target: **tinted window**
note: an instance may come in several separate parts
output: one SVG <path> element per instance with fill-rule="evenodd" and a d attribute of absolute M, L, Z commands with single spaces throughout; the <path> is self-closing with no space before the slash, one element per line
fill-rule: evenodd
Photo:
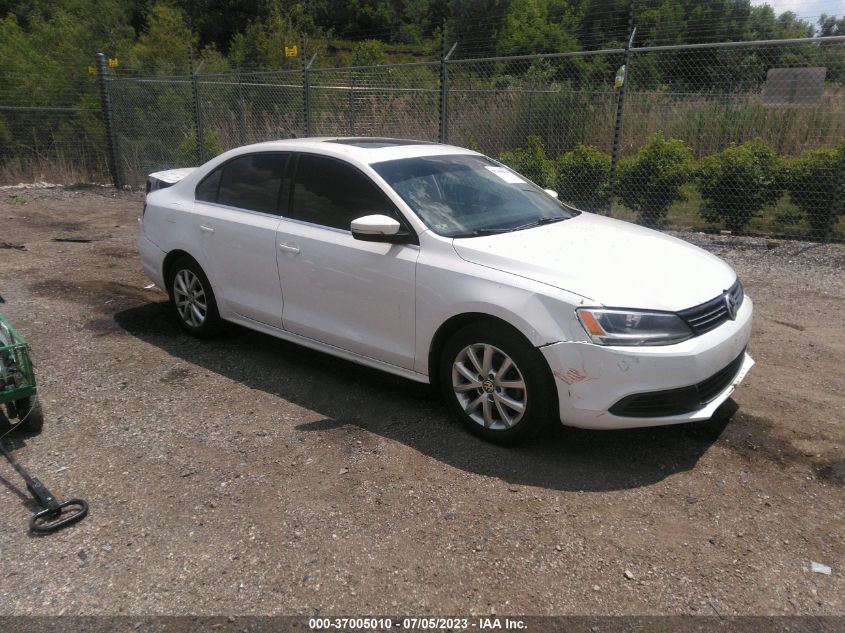
<path fill-rule="evenodd" d="M 196 199 L 200 201 L 213 202 L 217 202 L 218 189 L 222 172 L 222 167 L 219 167 L 200 182 L 196 189 Z"/>
<path fill-rule="evenodd" d="M 235 159 L 225 164 L 219 190 L 218 203 L 250 210 L 271 213 L 278 213 L 278 203 L 282 178 L 287 158 L 286 154 L 249 154 Z"/>
<path fill-rule="evenodd" d="M 337 160 L 311 155 L 301 155 L 298 164 L 292 207 L 289 214 L 291 218 L 331 227 L 349 230 L 352 220 L 366 215 L 381 214 L 397 217 L 392 204 L 378 187 L 365 175 L 353 167 Z"/>

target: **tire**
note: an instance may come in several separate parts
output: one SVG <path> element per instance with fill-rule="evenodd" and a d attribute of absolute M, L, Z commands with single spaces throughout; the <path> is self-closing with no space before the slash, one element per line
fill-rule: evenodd
<path fill-rule="evenodd" d="M 186 256 L 178 259 L 169 269 L 167 282 L 171 306 L 179 324 L 190 335 L 200 338 L 210 338 L 221 333 L 225 325 L 220 317 L 214 293 L 210 283 L 203 270 L 194 259 Z"/>
<path fill-rule="evenodd" d="M 480 322 L 466 326 L 451 336 L 444 346 L 440 357 L 439 370 L 440 385 L 445 399 L 467 429 L 475 435 L 491 442 L 504 445 L 514 445 L 538 433 L 552 420 L 558 418 L 557 396 L 549 367 L 539 351 L 518 333 L 505 325 L 491 322 Z M 481 375 L 486 363 L 487 376 Z"/>
<path fill-rule="evenodd" d="M 7 404 L 7 411 L 10 423 L 14 417 L 18 419 L 15 430 L 30 434 L 40 433 L 43 428 L 44 420 L 43 411 L 40 402 L 37 398 L 27 397 Z"/>

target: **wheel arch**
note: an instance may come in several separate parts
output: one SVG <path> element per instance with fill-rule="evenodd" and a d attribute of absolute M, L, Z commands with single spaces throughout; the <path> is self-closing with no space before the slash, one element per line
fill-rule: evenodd
<path fill-rule="evenodd" d="M 511 331 L 525 342 L 529 347 L 535 347 L 521 330 L 506 320 L 496 316 L 480 312 L 465 312 L 451 317 L 439 326 L 432 339 L 428 354 L 428 371 L 429 381 L 432 386 L 437 386 L 439 382 L 439 360 L 444 346 L 450 337 L 465 326 L 476 323 L 493 323 L 504 327 Z"/>
<path fill-rule="evenodd" d="M 170 275 L 172 268 L 176 261 L 183 257 L 187 257 L 193 260 L 199 265 L 199 262 L 189 253 L 181 249 L 174 249 L 167 253 L 163 261 L 162 270 L 163 278 L 167 287 L 165 289 L 169 295 L 171 291 L 170 284 Z"/>

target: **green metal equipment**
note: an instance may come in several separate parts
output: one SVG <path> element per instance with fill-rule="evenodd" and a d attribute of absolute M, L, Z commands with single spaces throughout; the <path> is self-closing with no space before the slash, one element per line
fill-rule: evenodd
<path fill-rule="evenodd" d="M 34 373 L 29 354 L 29 345 L 15 331 L 5 318 L 0 313 L 0 405 L 5 405 L 9 421 L 25 432 L 39 432 L 43 425 L 43 415 L 40 404 L 36 397 L 36 385 Z"/>
<path fill-rule="evenodd" d="M 15 331 L 4 317 L 0 314 L 0 405 L 5 404 L 10 428 L 6 429 L 0 426 L 0 455 L 6 458 L 15 470 L 25 481 L 27 489 L 41 509 L 31 517 L 29 527 L 32 534 L 48 534 L 82 520 L 88 514 L 88 504 L 83 500 L 74 498 L 64 501 L 58 500 L 43 483 L 24 469 L 15 459 L 5 441 L 6 434 L 20 430 L 30 434 L 41 431 L 43 424 L 43 414 L 36 395 L 36 386 L 33 368 L 29 355 L 29 346 Z"/>

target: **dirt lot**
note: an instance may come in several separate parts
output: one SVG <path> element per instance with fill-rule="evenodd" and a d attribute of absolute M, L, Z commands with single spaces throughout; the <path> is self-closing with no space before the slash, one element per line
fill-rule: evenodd
<path fill-rule="evenodd" d="M 0 465 L 0 614 L 490 614 L 845 614 L 845 247 L 690 236 L 734 264 L 757 306 L 751 351 L 758 364 L 735 395 L 738 410 L 730 421 L 628 432 L 589 432 L 561 428 L 517 450 L 489 446 L 469 436 L 453 421 L 440 400 L 421 386 L 240 329 L 210 343 L 191 340 L 169 318 L 163 292 L 147 288 L 133 245 L 142 196 L 100 189 L 0 189 L 0 241 L 24 245 L 26 250 L 0 249 L 0 309 L 32 344 L 47 423 L 42 435 L 15 440 L 17 457 L 61 496 L 80 496 L 91 502 L 91 515 L 77 526 L 43 539 L 27 535 L 29 511 L 11 467 Z M 810 572 L 811 560 L 831 566 L 831 576 Z M 54 238 L 87 238 L 89 243 L 57 242 Z"/>

